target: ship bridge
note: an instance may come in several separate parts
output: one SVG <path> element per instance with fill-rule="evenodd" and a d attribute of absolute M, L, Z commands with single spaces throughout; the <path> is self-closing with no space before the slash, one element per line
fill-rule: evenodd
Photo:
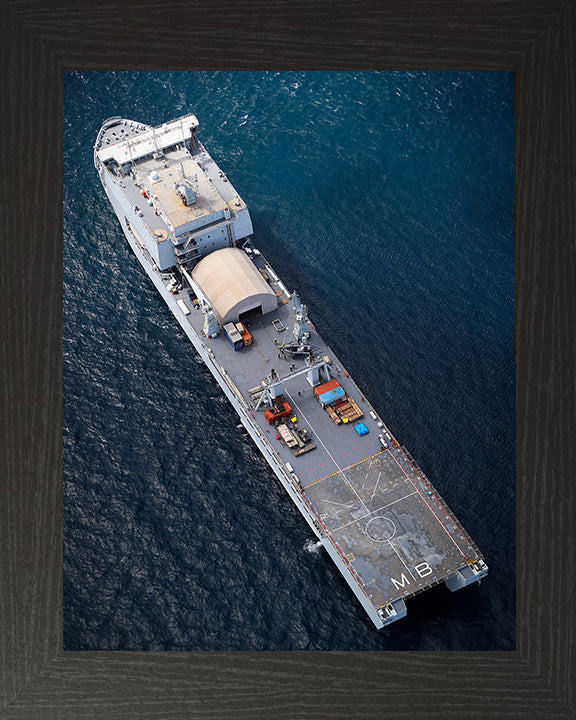
<path fill-rule="evenodd" d="M 190 139 L 199 126 L 196 116 L 192 114 L 165 124 L 158 128 L 150 127 L 140 130 L 137 136 L 124 139 L 120 137 L 106 140 L 104 146 L 97 150 L 97 154 L 100 161 L 105 164 L 113 159 L 120 166 L 133 162 L 184 142 Z"/>

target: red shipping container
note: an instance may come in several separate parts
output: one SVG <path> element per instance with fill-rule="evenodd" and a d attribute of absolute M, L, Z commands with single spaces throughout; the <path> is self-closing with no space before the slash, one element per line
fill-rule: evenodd
<path fill-rule="evenodd" d="M 244 347 L 251 345 L 253 343 L 253 339 L 251 334 L 243 323 L 235 323 L 236 328 L 241 335 L 244 343 Z"/>
<path fill-rule="evenodd" d="M 313 391 L 316 398 L 320 395 L 324 393 L 334 389 L 340 386 L 338 380 L 334 379 L 330 381 L 322 384 L 315 387 Z"/>

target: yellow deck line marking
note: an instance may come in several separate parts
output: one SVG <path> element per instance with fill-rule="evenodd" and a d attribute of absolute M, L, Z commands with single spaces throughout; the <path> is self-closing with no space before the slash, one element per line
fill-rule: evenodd
<path fill-rule="evenodd" d="M 317 480 L 303 487 L 304 490 L 328 478 L 341 473 L 367 460 L 377 456 L 387 451 L 383 450 L 371 455 L 366 457 L 340 470 L 336 471 Z"/>

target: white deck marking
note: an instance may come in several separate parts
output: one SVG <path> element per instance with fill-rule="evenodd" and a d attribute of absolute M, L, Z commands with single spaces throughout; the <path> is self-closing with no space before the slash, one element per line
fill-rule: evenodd
<path fill-rule="evenodd" d="M 406 564 L 398 552 L 392 544 L 391 540 L 386 541 L 388 542 L 390 546 L 412 577 L 415 582 L 416 578 Z"/>
<path fill-rule="evenodd" d="M 346 483 L 354 493 L 367 512 L 368 512 L 368 509 L 361 497 L 358 494 L 355 489 L 345 476 L 342 469 L 336 461 L 323 442 L 316 430 L 315 431 L 316 437 L 332 460 Z M 290 399 L 295 407 L 297 407 L 299 412 L 310 427 L 314 427 L 312 423 L 310 423 L 298 404 L 286 389 L 284 392 Z"/>
<path fill-rule="evenodd" d="M 373 492 L 370 498 L 370 500 L 372 500 L 376 491 L 380 479 L 382 474 L 382 471 L 381 471 L 378 476 Z"/>
<path fill-rule="evenodd" d="M 327 500 L 323 498 L 322 497 L 321 502 L 338 505 L 345 508 L 352 510 L 356 509 L 357 508 L 353 505 L 349 505 L 328 500 Z"/>
<path fill-rule="evenodd" d="M 391 458 L 396 462 L 396 463 L 406 477 L 418 493 L 430 511 L 438 521 L 441 526 L 453 543 L 464 557 L 467 558 L 466 554 L 462 550 L 448 531 L 444 525 L 440 520 L 436 514 L 432 509 L 422 494 L 418 489 L 412 480 L 389 450 Z"/>
<path fill-rule="evenodd" d="M 332 532 L 335 533 L 344 528 L 350 525 L 360 521 L 366 518 L 375 513 L 379 512 L 384 509 L 413 495 L 417 493 L 415 491 L 411 493 L 387 504 L 377 509 L 366 515 L 349 522 L 333 530 Z"/>

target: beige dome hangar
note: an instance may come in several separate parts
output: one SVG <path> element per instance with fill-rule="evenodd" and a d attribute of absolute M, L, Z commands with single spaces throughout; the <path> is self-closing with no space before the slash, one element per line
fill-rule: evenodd
<path fill-rule="evenodd" d="M 213 308 L 216 318 L 221 325 L 230 322 L 239 322 L 243 313 L 260 308 L 262 315 L 277 309 L 277 297 L 245 252 L 238 248 L 225 248 L 213 252 L 201 260 L 192 272 L 192 278 Z"/>

